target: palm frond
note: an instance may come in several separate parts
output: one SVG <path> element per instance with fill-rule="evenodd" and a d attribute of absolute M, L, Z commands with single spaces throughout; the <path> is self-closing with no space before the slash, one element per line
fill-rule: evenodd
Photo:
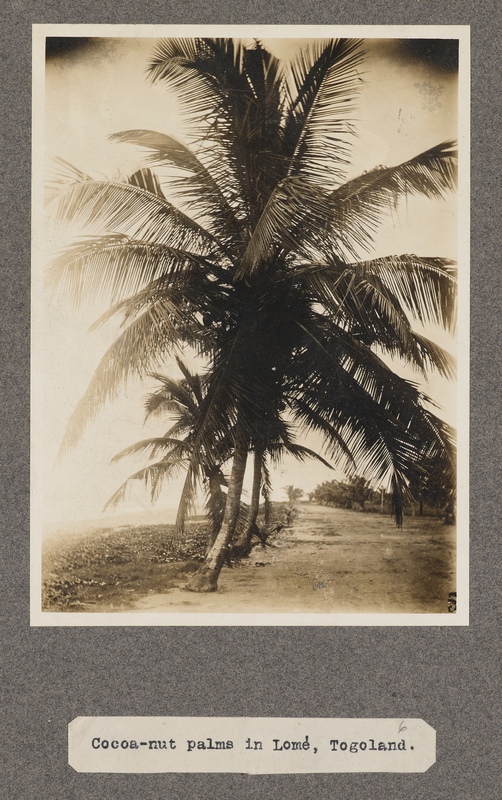
<path fill-rule="evenodd" d="M 215 176 L 189 148 L 174 138 L 161 133 L 147 130 L 131 130 L 113 134 L 109 139 L 142 147 L 148 151 L 147 162 L 153 166 L 162 167 L 170 166 L 175 168 L 175 172 L 168 174 L 169 188 L 184 201 L 195 215 L 210 221 L 209 230 L 223 240 L 231 239 L 234 247 L 238 248 L 243 234 L 240 223 L 235 212 L 235 200 L 232 205 L 232 193 L 228 193 L 227 185 L 220 170 L 215 169 Z"/>
<path fill-rule="evenodd" d="M 155 438 L 151 438 L 139 441 L 125 448 L 114 456 L 110 461 L 113 463 L 131 455 L 146 454 L 148 458 L 157 458 L 159 454 L 163 453 L 165 459 L 171 460 L 182 458 L 187 446 L 185 442 L 178 439 L 166 437 L 159 437 Z"/>
<path fill-rule="evenodd" d="M 457 299 L 457 286 L 455 262 L 445 258 L 419 257 L 415 255 L 386 256 L 350 266 L 357 274 L 378 276 L 400 300 L 414 318 L 421 322 L 438 325 L 453 332 L 456 325 Z"/>
<path fill-rule="evenodd" d="M 421 354 L 422 360 L 427 370 L 434 369 L 441 375 L 448 379 L 454 379 L 456 376 L 456 361 L 454 357 L 438 344 L 427 338 L 415 332 L 413 335 Z"/>
<path fill-rule="evenodd" d="M 160 278 L 164 279 L 164 285 L 184 284 L 190 271 L 197 270 L 209 275 L 212 271 L 212 264 L 200 255 L 184 250 L 180 250 L 164 243 L 160 244 L 135 238 L 122 234 L 109 234 L 85 237 L 66 248 L 52 261 L 46 273 L 46 284 L 53 293 L 59 290 L 74 306 L 78 306 L 84 297 L 90 299 L 109 297 L 113 304 L 139 292 L 152 282 Z"/>
<path fill-rule="evenodd" d="M 401 359 L 425 375 L 432 367 L 447 377 L 454 377 L 454 361 L 445 351 L 414 331 L 399 299 L 376 274 L 358 278 L 349 268 L 338 273 L 322 272 L 305 273 L 304 278 L 315 301 L 322 304 L 334 327 L 334 332 L 338 339 L 347 343 L 347 332 L 352 338 L 351 346 L 355 347 L 357 341 L 367 346 L 378 346 L 383 351 Z"/>
<path fill-rule="evenodd" d="M 375 342 L 386 348 L 398 348 L 399 352 L 423 370 L 421 355 L 413 336 L 410 323 L 399 302 L 378 277 L 370 275 L 364 278 L 354 278 L 354 274 L 347 270 L 334 280 L 325 273 L 314 273 L 307 276 L 308 282 L 314 291 L 314 295 L 323 305 L 335 323 L 352 331 L 356 330 L 366 343 L 371 344 Z"/>
<path fill-rule="evenodd" d="M 326 462 L 330 468 L 343 463 L 345 469 L 356 468 L 356 463 L 349 446 L 335 426 L 326 417 L 325 412 L 316 410 L 309 402 L 304 401 L 300 393 L 295 392 L 293 397 L 288 397 L 288 404 L 293 412 L 295 419 L 300 425 L 300 429 L 306 433 L 313 432 L 322 434 L 326 445 L 326 449 L 333 462 Z"/>
<path fill-rule="evenodd" d="M 329 202 L 329 194 L 303 177 L 290 177 L 280 182 L 272 192 L 255 226 L 246 249 L 236 273 L 236 278 L 244 279 L 254 274 L 260 269 L 268 266 L 275 248 L 300 255 L 311 256 L 312 252 L 317 253 L 328 233 L 330 225 Z"/>
<path fill-rule="evenodd" d="M 209 144 L 214 156 L 211 162 L 207 162 L 209 171 L 215 176 L 214 165 L 225 180 L 217 182 L 232 188 L 233 197 L 242 213 L 248 204 L 249 200 L 245 170 L 242 163 L 242 134 L 241 123 L 253 102 L 253 91 L 242 68 L 244 50 L 242 44 L 231 39 L 198 38 L 194 39 L 172 38 L 159 41 L 150 62 L 149 73 L 152 82 L 162 82 L 175 91 L 183 112 L 193 127 L 199 130 L 201 140 Z"/>
<path fill-rule="evenodd" d="M 128 499 L 129 492 L 132 484 L 136 481 L 141 481 L 150 492 L 152 503 L 157 499 L 163 482 L 171 478 L 183 468 L 183 464 L 178 460 L 170 461 L 163 459 L 146 467 L 129 476 L 105 504 L 103 511 L 114 508 Z"/>
<path fill-rule="evenodd" d="M 416 384 L 399 377 L 389 365 L 384 362 L 380 356 L 369 347 L 341 328 L 333 324 L 320 315 L 313 315 L 309 323 L 295 322 L 305 335 L 302 341 L 302 347 L 295 356 L 292 373 L 294 376 L 296 366 L 309 369 L 309 359 L 312 359 L 312 369 L 328 369 L 330 379 L 344 382 L 345 376 L 354 381 L 378 403 L 389 408 L 392 403 L 403 403 L 409 407 L 427 398 L 419 392 Z"/>
<path fill-rule="evenodd" d="M 273 246 L 278 244 L 299 255 L 317 252 L 334 253 L 339 260 L 345 261 L 370 248 L 374 233 L 384 215 L 400 198 L 409 194 L 422 194 L 429 197 L 441 197 L 455 186 L 456 153 L 451 142 L 429 150 L 396 167 L 377 169 L 345 184 L 330 194 L 303 177 L 289 178 L 280 182 L 273 191 L 259 219 L 237 272 L 237 276 L 242 278 L 255 272 L 271 252 Z"/>
<path fill-rule="evenodd" d="M 144 190 L 162 199 L 166 200 L 165 194 L 162 190 L 158 176 L 147 167 L 145 167 L 138 170 L 127 178 L 126 182 L 132 186 L 134 186 Z"/>
<path fill-rule="evenodd" d="M 203 397 L 203 382 L 200 375 L 192 373 L 179 356 L 176 356 L 175 358 L 178 366 L 184 377 L 186 384 L 189 388 L 191 395 L 193 395 L 194 400 L 197 407 L 201 404 Z"/>
<path fill-rule="evenodd" d="M 454 331 L 456 323 L 457 289 L 455 262 L 445 258 L 422 257 L 404 254 L 406 255 L 391 255 L 363 262 L 347 263 L 338 261 L 325 264 L 314 264 L 297 267 L 295 271 L 300 278 L 305 274 L 317 273 L 329 276 L 331 283 L 349 275 L 354 276 L 354 280 L 376 277 L 389 289 L 413 317 L 421 322 L 439 325 L 450 331 Z"/>
<path fill-rule="evenodd" d="M 165 40 L 159 44 L 151 64 L 150 73 L 153 80 L 161 80 L 175 91 L 191 124 L 200 131 L 200 157 L 220 186 L 224 185 L 231 190 L 227 195 L 239 219 L 253 226 L 277 180 L 284 176 L 284 160 L 280 152 L 283 88 L 283 80 L 281 66 L 275 57 L 256 42 L 251 47 L 243 47 L 242 43 L 229 39 L 205 39 L 190 40 Z"/>
<path fill-rule="evenodd" d="M 308 459 L 312 459 L 318 461 L 331 470 L 334 466 L 319 454 L 307 447 L 296 443 L 286 439 L 283 443 L 283 448 L 298 460 L 303 462 Z"/>
<path fill-rule="evenodd" d="M 402 505 L 410 493 L 410 485 L 416 484 L 435 458 L 451 449 L 452 431 L 424 407 L 428 399 L 412 384 L 396 375 L 367 348 L 367 358 L 347 363 L 343 354 L 339 351 L 330 352 L 329 341 L 324 345 L 320 332 L 306 332 L 311 342 L 295 360 L 295 377 L 287 388 L 289 405 L 299 422 L 308 428 L 321 431 L 325 437 L 327 450 L 334 463 L 343 463 L 346 470 L 349 466 L 344 450 L 339 447 L 339 440 L 348 449 L 359 473 L 376 482 L 390 482 L 394 496 L 396 520 L 399 524 Z"/>
<path fill-rule="evenodd" d="M 181 381 L 163 376 L 152 374 L 149 377 L 153 377 L 161 383 L 160 387 L 148 395 L 145 402 L 146 416 L 161 411 L 177 411 L 181 417 L 187 416 L 192 419 L 197 412 L 199 405 L 198 399 L 191 388 L 185 381 Z"/>
<path fill-rule="evenodd" d="M 354 111 L 354 98 L 361 84 L 360 68 L 364 56 L 359 39 L 335 39 L 316 43 L 301 51 L 291 64 L 294 93 L 289 100 L 289 108 L 284 131 L 285 147 L 290 159 L 289 175 L 304 174 L 327 189 L 332 189 L 339 185 L 349 161 L 349 143 L 354 134 L 351 118 Z"/>
<path fill-rule="evenodd" d="M 329 207 L 332 214 L 331 223 L 333 232 L 339 237 L 339 245 L 350 255 L 358 256 L 360 251 L 368 251 L 372 245 L 374 232 L 379 225 L 383 217 L 392 207 L 396 207 L 400 198 L 415 195 L 438 199 L 444 197 L 445 193 L 455 188 L 457 171 L 457 150 L 454 142 L 445 142 L 432 148 L 397 166 L 377 168 L 348 182 L 331 193 Z"/>
<path fill-rule="evenodd" d="M 203 227 L 170 203 L 164 196 L 145 188 L 144 170 L 143 177 L 133 182 L 82 180 L 69 185 L 58 196 L 55 203 L 55 214 L 56 222 L 68 222 L 77 221 L 82 225 L 104 227 L 115 234 L 123 233 L 133 238 L 142 239 L 160 244 L 166 244 L 175 249 L 192 251 L 201 255 L 217 252 L 223 257 L 224 246 Z M 158 183 L 150 188 L 155 189 Z"/>
<path fill-rule="evenodd" d="M 55 157 L 49 175 L 45 185 L 45 199 L 48 204 L 60 196 L 61 192 L 75 184 L 93 180 L 92 177 L 79 169 L 62 158 Z"/>
<path fill-rule="evenodd" d="M 175 415 L 178 419 L 179 424 L 181 420 L 185 424 L 185 414 L 187 417 L 187 422 L 190 417 L 187 412 L 185 403 L 177 399 L 167 397 L 162 389 L 148 395 L 145 401 L 145 420 L 151 416 L 155 416 L 167 414 Z"/>
<path fill-rule="evenodd" d="M 97 368 L 86 392 L 79 402 L 69 421 L 60 450 L 60 455 L 66 452 L 78 442 L 88 424 L 96 415 L 105 403 L 115 397 L 118 387 L 134 375 L 139 376 L 149 373 L 172 349 L 177 339 L 177 333 L 161 299 L 150 307 L 128 326 L 105 353 Z"/>
<path fill-rule="evenodd" d="M 232 39 L 186 38 L 173 38 L 159 40 L 151 58 L 148 69 L 150 79 L 154 82 L 161 81 L 176 91 L 178 98 L 190 120 L 202 122 L 224 110 L 224 102 L 229 94 L 249 93 L 250 89 L 241 68 L 243 53 L 242 44 Z"/>
<path fill-rule="evenodd" d="M 228 432 L 233 437 L 237 424 L 237 409 L 245 404 L 246 392 L 252 392 L 252 387 L 246 385 L 242 375 L 241 368 L 248 355 L 248 341 L 245 329 L 240 328 L 227 348 L 223 349 L 213 355 L 213 361 L 206 385 L 206 392 L 194 425 L 193 436 L 193 446 L 195 452 L 203 451 L 209 453 L 227 443 Z M 241 413 L 241 420 L 245 419 Z"/>

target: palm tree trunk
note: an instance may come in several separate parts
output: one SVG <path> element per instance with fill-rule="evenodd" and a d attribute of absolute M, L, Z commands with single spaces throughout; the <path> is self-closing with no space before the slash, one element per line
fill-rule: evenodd
<path fill-rule="evenodd" d="M 272 504 L 269 496 L 266 496 L 264 502 L 264 520 L 265 530 L 268 530 L 272 521 Z"/>
<path fill-rule="evenodd" d="M 248 555 L 251 550 L 251 540 L 256 528 L 256 521 L 258 516 L 262 473 L 262 467 L 264 451 L 264 447 L 257 447 L 255 451 L 252 492 L 249 512 L 245 528 L 237 539 L 232 551 L 236 556 L 240 557 Z"/>
<path fill-rule="evenodd" d="M 240 502 L 248 452 L 248 442 L 246 436 L 240 433 L 237 437 L 231 474 L 229 483 L 224 517 L 221 528 L 215 539 L 214 543 L 208 552 L 203 563 L 187 585 L 188 590 L 196 592 L 209 592 L 216 591 L 218 578 L 226 557 L 229 545 L 234 534 L 240 508 Z"/>
<path fill-rule="evenodd" d="M 214 543 L 218 533 L 222 525 L 226 500 L 226 496 L 222 490 L 222 476 L 219 472 L 210 476 L 208 480 L 208 502 L 206 506 L 206 513 L 211 524 L 211 528 L 208 545 L 206 551 L 208 554 Z"/>

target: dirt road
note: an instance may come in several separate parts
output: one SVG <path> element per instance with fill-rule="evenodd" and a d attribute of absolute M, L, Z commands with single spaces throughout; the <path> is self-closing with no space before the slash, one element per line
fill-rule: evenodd
<path fill-rule="evenodd" d="M 432 519 L 406 517 L 402 531 L 398 530 L 391 518 L 374 514 L 360 513 L 306 504 L 300 506 L 298 516 L 292 528 L 277 536 L 270 547 L 256 547 L 242 566 L 222 569 L 218 592 L 205 595 L 186 592 L 179 586 L 162 593 L 151 593 L 138 600 L 131 610 L 138 612 L 283 613 L 301 612 L 308 613 L 443 613 L 447 612 L 448 594 L 455 590 L 455 529 Z"/>

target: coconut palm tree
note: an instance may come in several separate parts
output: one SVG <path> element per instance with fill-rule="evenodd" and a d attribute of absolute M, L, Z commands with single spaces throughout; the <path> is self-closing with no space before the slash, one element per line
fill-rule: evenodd
<path fill-rule="evenodd" d="M 127 456 L 140 454 L 156 460 L 128 477 L 107 502 L 104 509 L 114 507 L 126 498 L 131 484 L 135 481 L 142 481 L 150 491 L 152 502 L 157 500 L 163 484 L 184 471 L 185 481 L 178 508 L 173 543 L 183 534 L 186 516 L 192 510 L 197 486 L 203 489 L 206 498 L 205 507 L 210 526 L 210 544 L 221 526 L 225 504 L 225 493 L 223 489 L 227 482 L 221 467 L 231 456 L 231 432 L 227 430 L 222 440 L 215 438 L 210 450 L 200 450 L 197 459 L 192 459 L 192 437 L 195 419 L 204 396 L 204 382 L 200 376 L 191 372 L 181 359 L 177 358 L 177 364 L 183 375 L 180 381 L 157 373 L 150 376 L 159 382 L 159 387 L 147 396 L 145 404 L 145 420 L 152 416 L 168 414 L 174 423 L 163 436 L 141 440 L 129 446 L 113 457 L 112 461 L 117 461 Z"/>
<path fill-rule="evenodd" d="M 453 263 L 446 259 L 408 255 L 371 258 L 374 232 L 400 197 L 410 195 L 438 198 L 455 186 L 456 154 L 453 143 L 439 144 L 397 166 L 378 167 L 352 180 L 344 181 L 354 132 L 351 119 L 363 60 L 362 42 L 348 39 L 315 42 L 284 66 L 257 41 L 248 47 L 232 39 L 164 39 L 157 45 L 149 67 L 150 77 L 176 91 L 192 133 L 187 146 L 164 134 L 142 130 L 119 132 L 113 140 L 143 147 L 149 164 L 126 181 L 101 181 L 69 168 L 56 200 L 58 218 L 74 220 L 100 231 L 68 248 L 54 264 L 51 275 L 78 303 L 82 296 L 108 292 L 112 302 L 107 317 L 120 316 L 125 329 L 103 358 L 68 428 L 64 446 L 74 443 L 97 410 L 131 374 L 147 374 L 178 346 L 191 346 L 207 363 L 207 387 L 191 434 L 192 463 L 199 465 L 216 437 L 231 430 L 233 456 L 223 523 L 205 561 L 191 582 L 192 590 L 213 591 L 237 525 L 248 452 L 260 460 L 275 426 L 288 423 L 323 434 L 327 455 L 373 480 L 390 482 L 398 524 L 410 482 L 428 468 L 427 453 L 439 449 L 452 460 L 452 432 L 428 409 L 428 400 L 413 383 L 400 378 L 389 365 L 388 357 L 404 361 L 424 375 L 432 368 L 449 377 L 454 369 L 450 356 L 412 328 L 415 321 L 454 327 L 456 290 Z"/>
<path fill-rule="evenodd" d="M 159 387 L 147 396 L 145 404 L 145 420 L 153 416 L 169 415 L 174 423 L 163 436 L 141 440 L 127 447 L 113 457 L 112 462 L 134 455 L 145 455 L 154 462 L 139 470 L 127 478 L 106 503 L 105 509 L 115 507 L 127 498 L 128 490 L 133 482 L 141 480 L 150 491 L 152 503 L 157 501 L 163 484 L 185 471 L 185 481 L 180 499 L 172 543 L 176 543 L 183 534 L 187 515 L 193 510 L 197 487 L 203 489 L 206 499 L 205 508 L 210 526 L 209 546 L 213 544 L 222 522 L 225 506 L 227 481 L 222 468 L 232 457 L 233 430 L 223 430 L 221 436 L 215 436 L 210 450 L 202 448 L 194 453 L 193 438 L 206 390 L 205 378 L 191 372 L 181 358 L 175 358 L 183 377 L 180 381 L 157 373 L 150 375 L 159 382 Z M 314 458 L 329 466 L 322 457 L 292 439 L 287 425 L 276 425 L 275 436 L 268 430 L 268 440 L 262 439 L 255 451 L 253 483 L 249 508 L 241 502 L 239 521 L 239 539 L 234 550 L 234 555 L 244 556 L 250 551 L 252 535 L 258 533 L 256 524 L 259 508 L 260 492 L 268 499 L 270 487 L 270 479 L 267 463 L 267 454 L 277 461 L 285 451 L 299 459 Z"/>

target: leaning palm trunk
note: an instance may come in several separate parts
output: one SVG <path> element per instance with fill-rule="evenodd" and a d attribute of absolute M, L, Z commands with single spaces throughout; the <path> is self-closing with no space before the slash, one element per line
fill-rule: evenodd
<path fill-rule="evenodd" d="M 264 500 L 264 518 L 265 530 L 267 531 L 271 525 L 272 519 L 272 504 L 269 496 L 266 496 Z"/>
<path fill-rule="evenodd" d="M 232 551 L 234 555 L 238 557 L 247 556 L 251 550 L 251 543 L 253 535 L 257 530 L 256 524 L 259 511 L 259 506 L 260 492 L 262 480 L 262 470 L 264 451 L 264 447 L 257 447 L 255 451 L 252 492 L 248 517 L 244 528 L 236 540 Z"/>
<path fill-rule="evenodd" d="M 209 476 L 207 484 L 208 488 L 208 494 L 206 506 L 206 511 L 211 527 L 208 545 L 206 553 L 209 553 L 215 542 L 218 533 L 221 527 L 223 522 L 226 500 L 226 496 L 222 489 L 222 476 L 219 469 Z"/>
<path fill-rule="evenodd" d="M 234 535 L 239 514 L 241 497 L 247 458 L 248 444 L 245 436 L 239 435 L 236 444 L 223 521 L 221 528 L 215 539 L 214 543 L 208 552 L 202 565 L 187 585 L 188 590 L 198 592 L 209 592 L 216 591 L 219 574 L 227 556 L 229 545 Z"/>

